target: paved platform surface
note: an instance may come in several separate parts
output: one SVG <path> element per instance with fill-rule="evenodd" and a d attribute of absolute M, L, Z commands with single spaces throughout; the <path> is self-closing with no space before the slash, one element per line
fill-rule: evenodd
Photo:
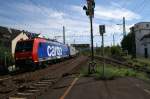
<path fill-rule="evenodd" d="M 100 80 L 96 80 L 92 77 L 80 77 L 79 79 L 73 76 L 68 76 L 63 79 L 53 87 L 54 88 L 48 91 L 44 94 L 43 95 L 38 97 L 38 99 L 150 99 L 150 84 L 144 82 L 144 81 L 134 78 L 116 78 L 118 79 L 104 81 Z"/>

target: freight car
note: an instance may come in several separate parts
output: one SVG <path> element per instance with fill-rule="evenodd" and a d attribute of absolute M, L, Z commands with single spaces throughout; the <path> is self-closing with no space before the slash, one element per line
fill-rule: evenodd
<path fill-rule="evenodd" d="M 74 57 L 78 55 L 79 53 L 79 51 L 74 48 L 76 47 L 70 46 L 69 47 L 70 53 L 70 57 Z"/>
<path fill-rule="evenodd" d="M 34 38 L 34 39 L 18 41 L 16 46 L 15 53 L 15 64 L 17 68 L 22 69 L 30 69 L 41 68 L 42 66 L 46 66 L 43 64 L 47 64 L 47 63 L 62 59 L 69 58 L 72 56 L 75 56 L 78 52 L 73 47 L 69 47 L 69 46 L 56 41 L 50 40 L 43 38 Z"/>

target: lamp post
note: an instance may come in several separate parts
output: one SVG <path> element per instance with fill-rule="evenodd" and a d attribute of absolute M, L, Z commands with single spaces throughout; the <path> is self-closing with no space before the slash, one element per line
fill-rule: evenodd
<path fill-rule="evenodd" d="M 121 24 L 115 24 L 118 25 L 122 25 L 122 28 L 123 36 L 126 36 L 126 30 L 125 21 L 125 17 L 123 17 L 123 23 Z"/>

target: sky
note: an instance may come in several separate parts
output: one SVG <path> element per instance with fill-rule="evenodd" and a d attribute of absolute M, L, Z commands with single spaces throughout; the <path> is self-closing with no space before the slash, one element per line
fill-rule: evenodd
<path fill-rule="evenodd" d="M 86 0 L 0 0 L 1 4 L 0 9 L 0 26 L 4 26 L 17 29 L 31 31 L 29 32 L 40 33 L 42 37 L 43 36 L 53 39 L 55 38 L 59 41 L 62 42 L 62 34 L 63 26 L 65 26 L 66 34 L 66 42 L 69 44 L 75 44 L 73 43 L 80 44 L 90 44 L 90 23 L 88 16 L 86 16 L 84 9 L 83 11 L 83 6 L 86 5 Z M 104 35 L 104 41 L 106 46 L 111 46 L 113 43 L 113 34 L 115 38 L 115 44 L 119 44 L 122 39 L 123 35 L 122 34 L 122 25 L 116 25 L 118 24 L 122 24 L 122 18 L 125 17 L 126 19 L 126 29 L 127 33 L 129 32 L 129 28 L 135 24 L 139 22 L 148 21 L 150 21 L 150 8 L 149 3 L 150 5 L 150 0 L 95 0 L 95 8 L 93 21 L 94 39 L 94 45 L 101 46 L 101 38 L 99 32 L 99 25 L 103 25 L 103 23 L 106 27 L 106 32 Z"/>

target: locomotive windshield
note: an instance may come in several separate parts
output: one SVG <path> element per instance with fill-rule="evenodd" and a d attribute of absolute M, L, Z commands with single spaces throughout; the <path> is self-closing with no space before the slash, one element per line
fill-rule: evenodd
<path fill-rule="evenodd" d="M 32 51 L 33 43 L 33 41 L 21 41 L 23 42 L 19 42 L 17 43 L 15 51 L 18 52 L 31 51 Z"/>

